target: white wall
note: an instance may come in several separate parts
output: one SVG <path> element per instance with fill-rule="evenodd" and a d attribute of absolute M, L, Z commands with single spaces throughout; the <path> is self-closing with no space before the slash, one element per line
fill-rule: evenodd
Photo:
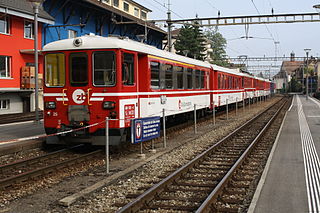
<path fill-rule="evenodd" d="M 0 100 L 2 100 L 9 99 L 10 101 L 9 109 L 0 109 L 0 114 L 20 113 L 24 112 L 23 111 L 23 103 L 21 98 L 18 94 L 12 93 L 7 93 L 5 94 L 1 94 L 0 96 Z"/>

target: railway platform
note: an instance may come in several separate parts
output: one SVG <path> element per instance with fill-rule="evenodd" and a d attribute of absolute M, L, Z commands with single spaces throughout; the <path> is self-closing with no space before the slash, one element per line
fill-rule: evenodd
<path fill-rule="evenodd" d="M 307 101 L 305 96 L 295 94 L 291 107 L 289 108 L 281 129 L 278 135 L 278 139 L 275 144 L 272 152 L 270 156 L 265 170 L 260 181 L 249 210 L 248 212 L 255 213 L 283 213 L 288 212 L 292 213 L 313 212 L 320 212 L 320 187 L 319 183 L 320 175 L 320 169 L 318 156 L 320 151 L 320 133 L 319 129 L 320 121 L 320 101 L 309 97 Z"/>

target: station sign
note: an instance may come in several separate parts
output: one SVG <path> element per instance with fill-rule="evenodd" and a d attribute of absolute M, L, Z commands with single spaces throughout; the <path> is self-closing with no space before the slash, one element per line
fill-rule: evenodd
<path fill-rule="evenodd" d="M 160 117 L 158 116 L 156 117 L 141 118 L 132 120 L 131 131 L 132 143 L 134 143 L 134 144 L 150 140 L 156 138 L 160 136 Z"/>

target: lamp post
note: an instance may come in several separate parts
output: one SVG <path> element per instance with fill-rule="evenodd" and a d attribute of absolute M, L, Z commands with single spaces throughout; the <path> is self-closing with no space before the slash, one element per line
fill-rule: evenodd
<path fill-rule="evenodd" d="M 306 60 L 306 98 L 308 101 L 309 92 L 309 88 L 308 83 L 309 85 L 308 78 L 308 57 L 309 53 L 311 50 L 310 48 L 307 48 L 303 50 L 306 52 L 307 59 Z"/>
<path fill-rule="evenodd" d="M 39 104 L 38 91 L 39 87 L 38 82 L 38 73 L 39 69 L 38 64 L 38 18 L 39 8 L 43 0 L 27 0 L 32 3 L 34 15 L 34 47 L 35 73 L 35 120 L 38 124 L 39 120 Z"/>

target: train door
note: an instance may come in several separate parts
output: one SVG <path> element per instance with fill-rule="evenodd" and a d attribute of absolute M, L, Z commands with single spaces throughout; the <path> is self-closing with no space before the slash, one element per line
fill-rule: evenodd
<path fill-rule="evenodd" d="M 119 111 L 120 119 L 120 127 L 130 127 L 130 119 L 138 117 L 139 106 L 138 103 L 138 74 L 137 75 L 138 69 L 138 64 L 137 53 L 128 51 L 122 51 L 121 56 L 121 91 L 124 93 L 129 93 L 133 95 L 125 98 L 119 98 L 120 113 Z"/>
<path fill-rule="evenodd" d="M 65 93 L 67 97 L 68 103 L 64 103 L 67 108 L 68 120 L 70 123 L 70 125 L 75 127 L 82 126 L 90 121 L 90 105 L 91 107 L 90 98 L 90 94 L 91 90 L 89 78 L 89 57 L 87 52 L 73 52 L 68 55 L 67 65 L 68 71 L 67 77 L 67 81 L 69 85 L 67 88 L 63 89 L 63 93 Z"/>

